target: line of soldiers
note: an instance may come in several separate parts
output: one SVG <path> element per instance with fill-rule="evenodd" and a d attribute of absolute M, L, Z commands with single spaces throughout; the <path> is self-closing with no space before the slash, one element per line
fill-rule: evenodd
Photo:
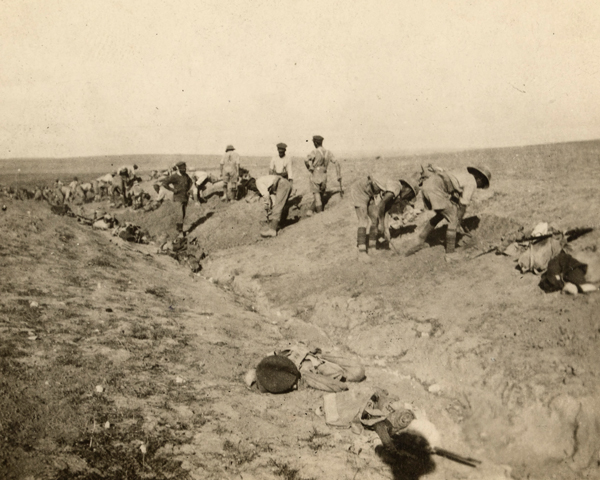
<path fill-rule="evenodd" d="M 430 166 L 418 173 L 395 179 L 378 174 L 371 174 L 353 183 L 351 195 L 358 221 L 357 234 L 357 246 L 359 254 L 368 254 L 370 249 L 388 248 L 391 243 L 390 232 L 385 223 L 386 214 L 393 210 L 402 214 L 409 206 L 413 206 L 421 193 L 425 209 L 435 212 L 434 216 L 426 222 L 418 233 L 416 242 L 405 254 L 411 255 L 428 246 L 426 239 L 443 219 L 448 222 L 445 241 L 446 259 L 450 261 L 456 259 L 455 253 L 457 234 L 464 234 L 461 224 L 475 190 L 490 188 L 491 172 L 485 166 L 468 166 L 465 171 L 450 172 L 437 167 Z M 206 201 L 205 193 L 210 185 L 214 187 L 222 182 L 222 201 L 231 202 L 238 198 L 238 189 L 252 179 L 248 171 L 240 167 L 240 157 L 232 145 L 228 145 L 220 161 L 220 179 L 200 170 L 188 176 L 186 162 L 179 162 L 163 174 L 154 185 L 158 195 L 147 208 L 158 208 L 164 199 L 167 191 L 173 192 L 173 203 L 178 204 L 177 232 L 184 233 L 183 227 L 190 195 L 201 204 Z M 268 175 L 259 177 L 250 187 L 263 198 L 268 226 L 259 233 L 264 237 L 276 237 L 287 211 L 293 187 L 294 176 L 292 158 L 286 155 L 287 147 L 286 143 L 277 143 L 277 156 L 271 158 Z M 89 184 L 81 184 L 76 178 L 66 187 L 57 179 L 53 190 L 62 194 L 65 202 L 75 194 L 86 195 L 90 190 L 100 199 L 104 193 L 111 195 L 117 190 L 122 196 L 124 204 L 129 205 L 144 194 L 139 185 L 140 178 L 136 176 L 138 165 L 120 167 L 116 172 L 99 177 Z M 312 139 L 314 148 L 303 161 L 310 175 L 309 183 L 313 201 L 309 215 L 322 212 L 327 188 L 327 175 L 330 164 L 334 164 L 340 191 L 343 195 L 341 166 L 332 153 L 323 147 L 324 137 L 315 134 Z"/>
<path fill-rule="evenodd" d="M 354 184 L 352 190 L 352 196 L 359 224 L 357 234 L 357 244 L 359 252 L 367 254 L 368 250 L 390 242 L 390 234 L 384 223 L 385 214 L 396 203 L 401 214 L 409 205 L 414 205 L 417 195 L 421 192 L 425 209 L 436 212 L 434 216 L 424 224 L 417 236 L 417 241 L 405 254 L 409 256 L 428 246 L 426 240 L 440 222 L 445 219 L 448 223 L 445 241 L 446 261 L 453 261 L 459 259 L 455 253 L 457 233 L 465 234 L 461 224 L 476 189 L 488 189 L 491 181 L 491 173 L 486 166 L 468 166 L 465 171 L 449 172 L 439 168 L 430 166 L 419 174 L 397 180 L 389 179 L 376 175 L 370 175 Z M 369 233 L 367 238 L 367 227 L 369 227 Z"/>
<path fill-rule="evenodd" d="M 409 205 L 413 207 L 420 192 L 426 209 L 436 213 L 424 225 L 417 235 L 417 241 L 405 254 L 409 256 L 428 246 L 426 239 L 443 219 L 448 222 L 445 241 L 446 261 L 457 260 L 455 253 L 457 233 L 465 234 L 461 224 L 475 190 L 490 188 L 491 172 L 486 166 L 468 166 L 465 171 L 451 172 L 431 166 L 417 174 L 397 179 L 392 179 L 376 174 L 360 179 L 352 185 L 351 194 L 358 220 L 357 237 L 357 247 L 360 254 L 367 254 L 370 249 L 388 248 L 391 239 L 389 229 L 385 224 L 385 215 L 393 209 L 402 214 Z M 279 229 L 286 204 L 291 194 L 293 181 L 292 162 L 285 154 L 287 146 L 281 142 L 277 147 L 279 155 L 271 160 L 269 175 L 257 179 L 256 185 L 265 202 L 268 226 L 260 234 L 264 237 L 275 237 Z M 327 173 L 330 163 L 335 164 L 339 190 L 343 193 L 341 168 L 331 152 L 323 147 L 323 137 L 317 135 L 312 138 L 315 149 L 308 154 L 304 163 L 310 174 L 310 190 L 314 198 L 314 213 L 322 212 L 327 183 Z"/>
<path fill-rule="evenodd" d="M 291 158 L 286 155 L 287 146 L 284 142 L 277 144 L 278 155 L 272 158 L 269 167 L 269 175 L 261 177 L 256 180 L 256 185 L 265 202 L 265 207 L 267 218 L 267 228 L 260 232 L 262 237 L 275 237 L 280 228 L 286 209 L 286 205 L 291 195 L 293 183 L 293 170 Z M 323 147 L 324 138 L 318 134 L 312 137 L 314 148 L 307 156 L 304 163 L 310 174 L 310 191 L 313 196 L 312 210 L 308 210 L 310 214 L 323 212 L 324 198 L 327 188 L 327 173 L 330 163 L 335 164 L 337 179 L 342 193 L 342 184 L 341 165 L 336 160 L 332 152 Z"/>

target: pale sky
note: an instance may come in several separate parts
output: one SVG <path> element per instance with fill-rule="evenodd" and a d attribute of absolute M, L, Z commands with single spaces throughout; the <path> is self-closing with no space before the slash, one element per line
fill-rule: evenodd
<path fill-rule="evenodd" d="M 219 154 L 231 142 L 241 155 L 272 155 L 277 142 L 287 142 L 291 155 L 305 155 L 312 147 L 310 140 L 315 133 L 325 137 L 325 146 L 335 152 L 352 153 L 506 146 L 600 138 L 600 3 L 596 0 L 249 0 L 0 0 L 0 158 L 74 156 L 145 153 Z"/>

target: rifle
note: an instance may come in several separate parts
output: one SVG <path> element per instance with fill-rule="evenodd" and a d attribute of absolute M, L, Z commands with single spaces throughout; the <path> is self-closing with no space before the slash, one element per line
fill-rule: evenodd
<path fill-rule="evenodd" d="M 595 230 L 595 227 L 576 227 L 576 228 L 568 230 L 564 232 L 558 232 L 550 233 L 538 236 L 530 236 L 522 237 L 513 241 L 520 243 L 528 242 L 537 243 L 553 236 L 556 234 L 560 234 L 565 238 L 567 243 L 569 243 L 582 236 Z M 499 249 L 503 243 L 500 243 L 491 247 L 487 250 L 478 254 L 474 258 L 478 258 L 492 252 L 496 252 L 502 255 L 503 251 Z"/>
<path fill-rule="evenodd" d="M 519 243 L 523 242 L 533 242 L 537 243 L 539 241 L 549 238 L 553 236 L 553 234 L 544 234 L 546 235 L 523 237 L 514 241 Z M 478 258 L 493 252 L 500 254 L 504 253 L 501 249 L 502 243 L 494 245 L 487 250 L 484 251 L 472 258 Z"/>
<path fill-rule="evenodd" d="M 395 445 L 390 434 L 391 423 L 387 419 L 375 424 L 373 428 L 380 438 L 384 446 L 393 453 L 399 456 L 404 456 L 412 459 L 416 459 L 415 455 L 398 449 Z M 468 466 L 475 468 L 482 462 L 479 460 L 468 457 L 464 457 L 448 450 L 440 448 L 431 448 L 431 447 L 426 450 L 431 455 L 437 455 Z"/>
<path fill-rule="evenodd" d="M 431 451 L 432 454 L 435 454 L 465 465 L 476 468 L 480 463 L 481 465 L 481 461 L 468 457 L 464 457 L 457 454 L 444 449 L 438 448 L 433 448 Z"/>

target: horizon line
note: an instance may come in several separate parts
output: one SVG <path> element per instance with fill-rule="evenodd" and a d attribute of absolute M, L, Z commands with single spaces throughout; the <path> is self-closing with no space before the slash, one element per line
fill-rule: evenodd
<path fill-rule="evenodd" d="M 335 156 L 353 158 L 364 156 L 389 156 L 423 155 L 435 153 L 465 152 L 469 151 L 488 150 L 496 150 L 516 148 L 522 148 L 553 145 L 561 145 L 573 143 L 586 143 L 600 141 L 600 137 L 580 140 L 571 140 L 547 143 L 537 143 L 516 145 L 481 147 L 455 147 L 423 148 L 390 150 L 364 150 L 349 152 L 341 150 Z M 224 153 L 126 153 L 122 154 L 96 154 L 69 156 L 40 156 L 6 157 L 0 158 L 0 161 L 35 160 L 67 160 L 86 159 L 102 157 L 110 158 L 162 156 L 169 157 L 185 156 L 188 157 L 196 156 L 207 157 L 222 156 Z M 257 154 L 241 155 L 242 157 L 251 158 L 258 158 L 271 157 L 273 153 L 268 154 Z M 295 156 L 300 158 L 303 156 Z"/>

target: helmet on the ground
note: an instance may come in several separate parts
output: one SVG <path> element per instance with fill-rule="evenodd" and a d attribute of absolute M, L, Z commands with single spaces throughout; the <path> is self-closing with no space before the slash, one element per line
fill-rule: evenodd
<path fill-rule="evenodd" d="M 301 376 L 295 364 L 287 357 L 279 355 L 272 355 L 262 359 L 256 369 L 256 379 L 260 387 L 271 393 L 283 393 L 292 389 Z"/>

